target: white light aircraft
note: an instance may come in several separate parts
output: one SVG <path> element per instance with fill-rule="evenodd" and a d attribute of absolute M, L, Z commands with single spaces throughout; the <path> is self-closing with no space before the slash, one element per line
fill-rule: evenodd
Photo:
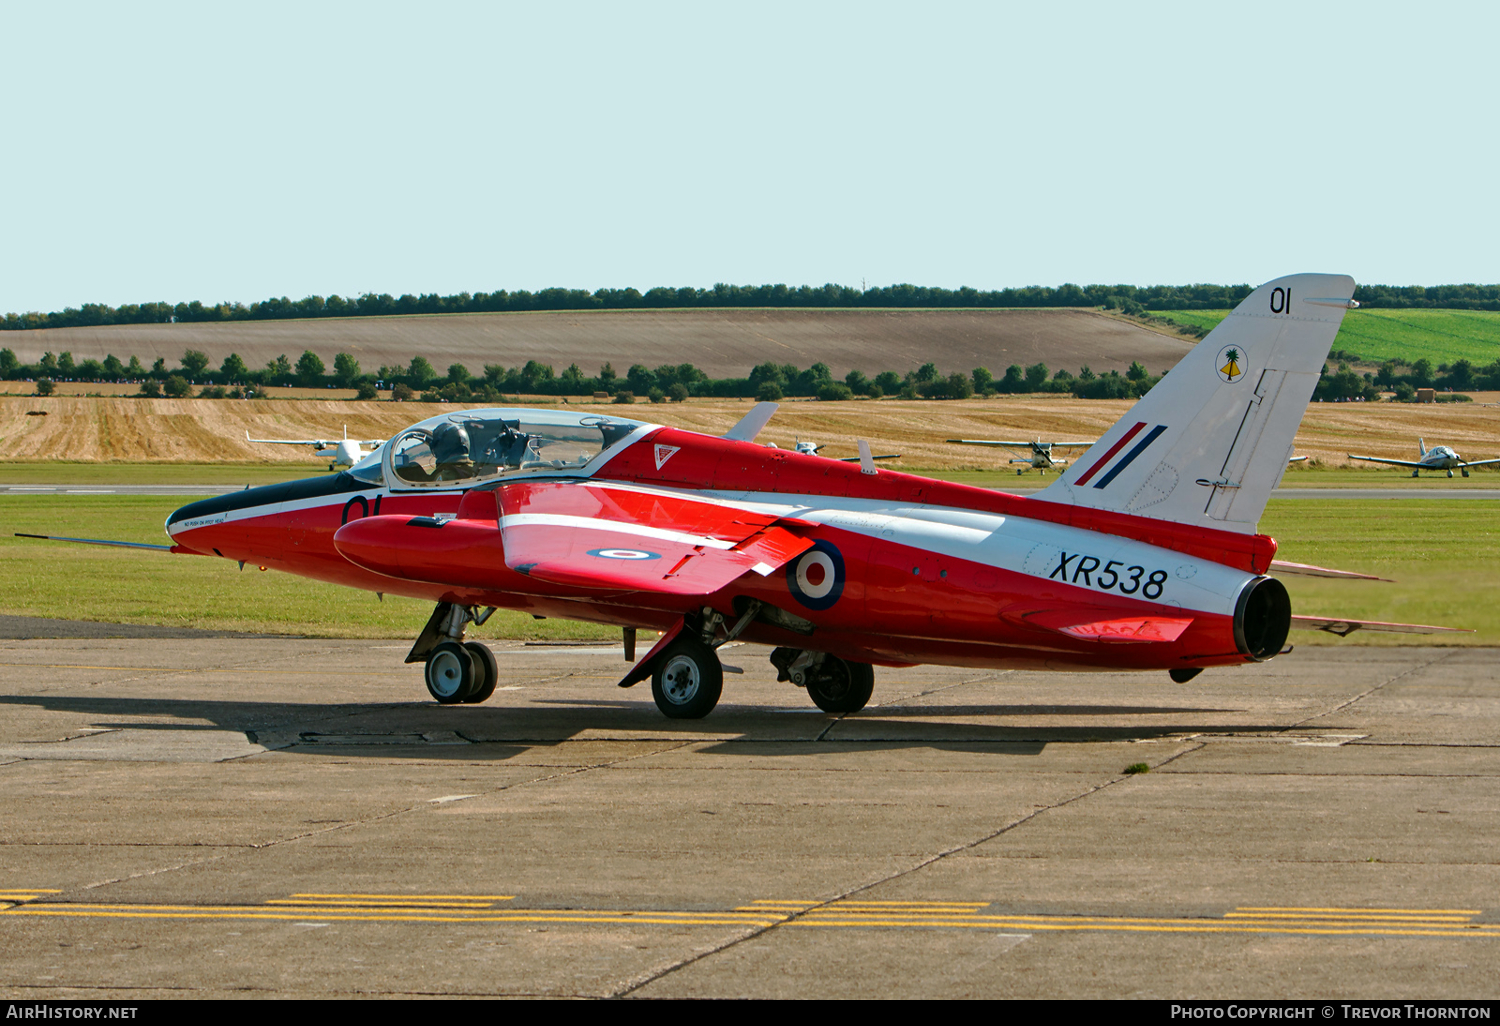
<path fill-rule="evenodd" d="M 809 455 L 818 455 L 825 445 L 807 441 L 798 440 L 795 444 L 795 451 L 800 454 Z M 883 454 L 870 456 L 874 460 L 900 459 L 900 454 Z M 860 456 L 837 458 L 842 462 L 861 462 Z"/>
<path fill-rule="evenodd" d="M 1014 464 L 1024 464 L 1028 467 L 1044 473 L 1048 469 L 1062 469 L 1068 465 L 1069 460 L 1052 455 L 1053 449 L 1077 449 L 1092 446 L 1097 440 L 1069 442 L 1018 441 L 993 440 L 947 439 L 948 443 L 1006 448 L 1017 455 L 1007 462 Z M 1017 468 L 1017 475 L 1022 474 L 1027 467 Z"/>
<path fill-rule="evenodd" d="M 348 438 L 347 426 L 344 426 L 344 439 L 333 441 L 320 439 L 314 440 L 251 439 L 247 429 L 246 434 L 247 442 L 262 444 L 281 444 L 304 445 L 314 447 L 318 456 L 329 459 L 329 471 L 334 470 L 339 467 L 352 467 L 385 443 L 386 439 L 370 440 L 352 440 Z"/>
<path fill-rule="evenodd" d="M 1425 440 L 1419 438 L 1419 449 L 1420 459 L 1416 462 L 1348 454 L 1349 459 L 1379 463 L 1403 467 L 1412 468 L 1411 477 L 1418 478 L 1421 470 L 1446 470 L 1448 478 L 1452 478 L 1454 469 L 1459 469 L 1464 478 L 1470 477 L 1468 468 L 1473 467 L 1500 463 L 1500 458 L 1472 461 L 1466 461 L 1450 446 L 1439 445 L 1429 449 L 1425 447 Z"/>

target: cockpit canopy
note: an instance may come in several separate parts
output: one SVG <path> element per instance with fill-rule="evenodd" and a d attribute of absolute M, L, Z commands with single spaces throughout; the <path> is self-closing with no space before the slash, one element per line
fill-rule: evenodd
<path fill-rule="evenodd" d="M 384 484 L 394 490 L 452 490 L 520 474 L 589 474 L 598 457 L 649 424 L 617 417 L 571 411 L 517 408 L 460 411 L 428 418 L 399 433 L 349 471 L 358 479 L 374 484 Z"/>

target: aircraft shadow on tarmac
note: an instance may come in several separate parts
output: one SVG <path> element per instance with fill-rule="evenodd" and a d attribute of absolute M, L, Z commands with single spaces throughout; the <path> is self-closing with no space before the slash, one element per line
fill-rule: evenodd
<path fill-rule="evenodd" d="M 709 750 L 747 755 L 784 753 L 768 750 L 792 744 L 806 751 L 922 747 L 974 751 L 977 744 L 998 754 L 1039 754 L 1048 742 L 1119 742 L 1203 733 L 1220 735 L 1276 733 L 1286 724 L 1206 722 L 1193 718 L 1238 711 L 1208 707 L 1111 705 L 979 705 L 876 707 L 836 720 L 816 709 L 798 710 L 724 704 L 707 720 L 664 720 L 649 701 L 545 699 L 525 707 L 444 707 L 427 703 L 346 703 L 327 705 L 48 695 L 0 696 L 0 705 L 27 706 L 88 718 L 89 729 L 180 733 L 189 736 L 209 731 L 232 731 L 273 749 L 337 756 L 505 761 L 529 750 L 576 739 L 580 734 L 619 731 L 633 741 L 698 737 L 714 743 Z M 1190 717 L 1186 722 L 1078 724 L 1068 718 L 1178 715 Z M 1012 725 L 956 720 L 1023 716 L 1042 722 Z"/>

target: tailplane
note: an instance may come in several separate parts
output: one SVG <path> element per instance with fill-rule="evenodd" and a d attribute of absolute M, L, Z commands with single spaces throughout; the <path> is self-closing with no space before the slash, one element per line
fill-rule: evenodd
<path fill-rule="evenodd" d="M 1346 310 L 1353 306 L 1354 279 L 1340 275 L 1300 274 L 1277 279 L 1256 289 L 1117 423 L 1037 498 L 1056 502 L 1252 534 L 1271 492 L 1283 476 L 1298 428 Z"/>

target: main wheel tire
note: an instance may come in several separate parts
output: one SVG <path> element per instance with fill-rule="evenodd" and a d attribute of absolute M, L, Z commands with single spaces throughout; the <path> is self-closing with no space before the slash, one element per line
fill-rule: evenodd
<path fill-rule="evenodd" d="M 472 656 L 476 670 L 476 685 L 473 691 L 462 700 L 466 703 L 474 704 L 486 701 L 494 692 L 498 682 L 498 663 L 494 654 L 486 645 L 474 641 L 464 642 L 464 647 Z"/>
<path fill-rule="evenodd" d="M 439 704 L 454 704 L 462 702 L 472 693 L 480 676 L 473 655 L 462 645 L 449 641 L 437 645 L 429 655 L 425 664 L 424 679 L 430 694 Z"/>
<path fill-rule="evenodd" d="M 828 654 L 819 667 L 809 675 L 806 690 L 817 706 L 827 713 L 853 713 L 863 708 L 870 699 L 873 689 L 873 668 L 870 664 L 848 661 Z"/>
<path fill-rule="evenodd" d="M 652 695 L 660 711 L 671 719 L 695 719 L 704 717 L 716 706 L 722 691 L 722 666 L 714 650 L 693 638 L 679 638 L 660 656 L 652 676 Z"/>

